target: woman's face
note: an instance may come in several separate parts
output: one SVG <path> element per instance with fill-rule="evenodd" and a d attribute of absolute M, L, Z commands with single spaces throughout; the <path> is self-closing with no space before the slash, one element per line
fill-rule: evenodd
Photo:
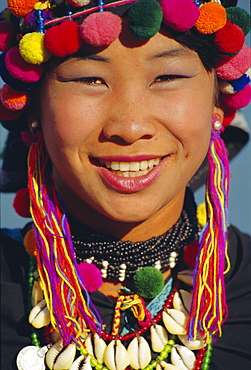
<path fill-rule="evenodd" d="M 52 62 L 50 71 L 43 84 L 41 96 L 41 120 L 46 145 L 53 164 L 56 187 L 63 197 L 70 212 L 77 214 L 91 210 L 114 220 L 125 222 L 139 222 L 149 219 L 162 210 L 168 210 L 169 204 L 184 195 L 184 188 L 204 159 L 209 144 L 212 114 L 217 111 L 214 105 L 214 74 L 205 70 L 196 52 L 186 49 L 174 40 L 159 33 L 144 44 L 135 43 L 127 34 L 127 43 L 117 40 L 108 47 L 98 51 L 93 48 L 81 57 L 71 58 L 61 63 Z"/>

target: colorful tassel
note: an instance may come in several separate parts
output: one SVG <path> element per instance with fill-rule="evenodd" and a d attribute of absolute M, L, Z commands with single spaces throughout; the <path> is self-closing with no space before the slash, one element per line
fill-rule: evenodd
<path fill-rule="evenodd" d="M 188 333 L 189 339 L 196 339 L 205 336 L 208 342 L 210 336 L 221 335 L 221 327 L 227 317 L 228 310 L 227 310 L 224 279 L 224 273 L 225 259 L 227 251 L 228 223 L 228 205 L 229 183 L 229 166 L 226 149 L 220 135 L 222 128 L 221 122 L 216 117 L 213 121 L 213 127 L 209 150 L 208 151 L 209 171 L 206 186 L 206 202 L 207 220 L 206 224 L 202 230 L 199 241 L 200 245 L 199 251 L 194 272 L 194 286 L 192 303 L 188 325 Z"/>
<path fill-rule="evenodd" d="M 81 346 L 84 340 L 84 321 L 87 322 L 89 327 L 93 330 L 99 332 L 102 326 L 101 320 L 100 316 L 91 302 L 83 281 L 78 273 L 78 269 L 74 254 L 69 226 L 55 190 L 51 173 L 51 165 L 45 147 L 41 131 L 38 130 L 35 135 L 35 139 L 31 147 L 28 160 L 29 167 L 28 182 L 31 201 L 31 213 L 34 223 L 34 231 L 37 245 L 36 250 L 38 269 L 45 298 L 51 317 L 51 325 L 58 330 L 66 345 L 72 341 Z M 78 318 L 82 318 L 79 323 Z"/>

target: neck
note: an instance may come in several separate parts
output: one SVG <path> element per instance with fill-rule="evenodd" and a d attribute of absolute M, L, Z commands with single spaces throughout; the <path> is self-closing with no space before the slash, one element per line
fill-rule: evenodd
<path fill-rule="evenodd" d="M 185 193 L 185 187 L 167 204 L 149 218 L 140 222 L 132 223 L 120 222 L 109 218 L 95 210 L 85 203 L 84 207 L 75 207 L 72 199 L 72 195 L 64 194 L 60 194 L 62 195 L 67 206 L 68 211 L 75 219 L 89 227 L 99 232 L 114 236 L 114 237 L 123 241 L 129 240 L 133 242 L 144 241 L 162 234 L 168 230 L 176 223 L 180 216 L 183 208 Z"/>

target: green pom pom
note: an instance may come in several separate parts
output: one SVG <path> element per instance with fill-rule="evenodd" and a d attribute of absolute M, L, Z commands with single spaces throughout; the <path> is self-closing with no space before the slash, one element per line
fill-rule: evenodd
<path fill-rule="evenodd" d="M 145 40 L 149 39 L 155 35 L 159 30 L 161 26 L 162 18 L 162 11 L 160 5 L 154 0 L 137 0 L 132 6 L 129 11 L 129 28 L 132 35 L 136 38 L 141 40 Z"/>
<path fill-rule="evenodd" d="M 226 9 L 227 13 L 227 19 L 228 19 L 234 24 L 240 27 L 245 35 L 246 36 L 249 32 L 251 28 L 251 21 L 250 14 L 245 10 L 241 8 L 237 7 L 230 7 Z"/>
<path fill-rule="evenodd" d="M 162 290 L 164 286 L 164 281 L 162 273 L 154 267 L 144 267 L 135 273 L 134 278 L 134 285 L 136 293 L 140 295 L 141 297 L 150 299 L 153 298 L 159 294 Z"/>

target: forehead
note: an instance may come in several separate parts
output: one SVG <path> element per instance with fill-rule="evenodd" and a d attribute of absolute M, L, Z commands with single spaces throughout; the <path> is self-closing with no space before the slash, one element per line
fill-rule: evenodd
<path fill-rule="evenodd" d="M 107 63 L 112 63 L 118 61 L 124 61 L 125 58 L 135 64 L 140 61 L 145 62 L 152 62 L 163 59 L 170 60 L 182 60 L 186 61 L 191 60 L 201 62 L 196 52 L 184 46 L 178 42 L 164 30 L 162 30 L 149 40 L 145 41 L 136 40 L 131 35 L 126 24 L 123 27 L 120 37 L 107 47 L 96 47 L 86 44 L 76 53 L 66 58 L 52 58 L 50 65 L 53 67 L 57 66 L 61 64 L 68 65 L 73 59 L 74 61 L 81 60 L 88 60 Z"/>

